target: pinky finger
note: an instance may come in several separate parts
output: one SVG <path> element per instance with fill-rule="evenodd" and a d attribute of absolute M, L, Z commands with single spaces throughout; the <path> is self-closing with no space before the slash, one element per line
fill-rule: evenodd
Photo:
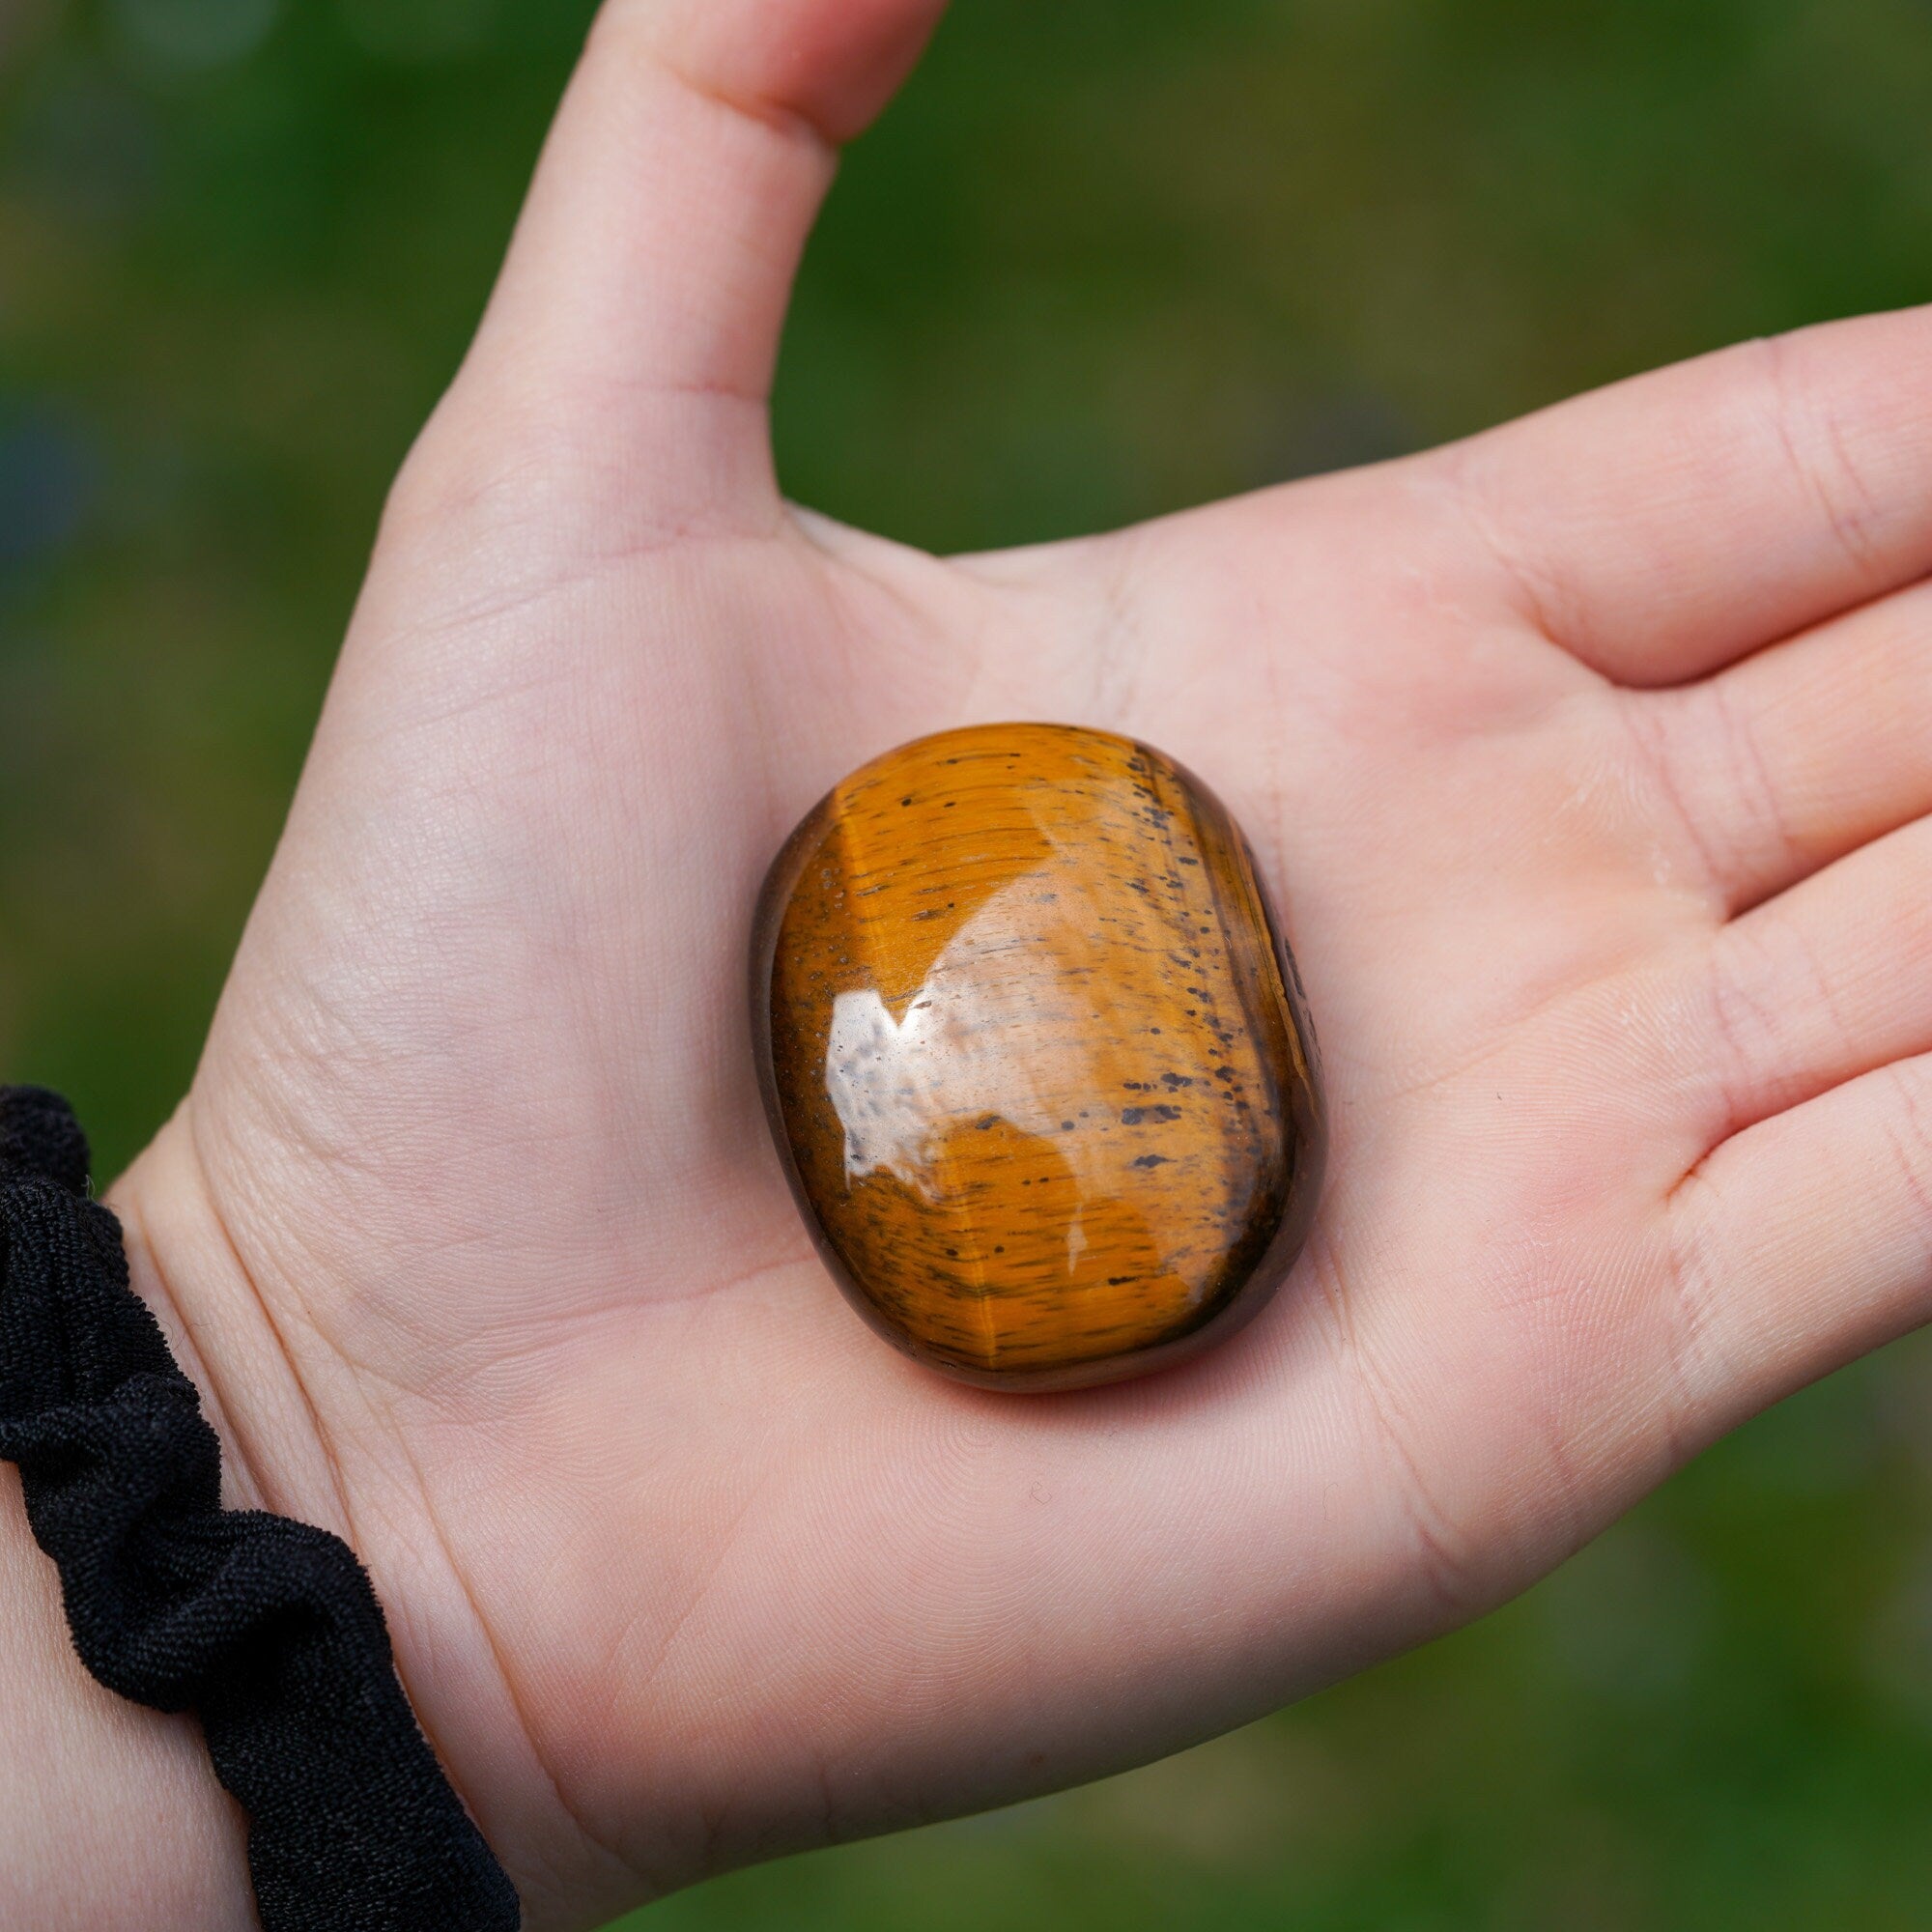
<path fill-rule="evenodd" d="M 1681 1305 L 1680 1369 L 1687 1429 L 1707 1441 L 1807 1383 L 1932 1319 L 1932 1054 L 1892 1063 L 1741 1132 L 1718 1148 L 1679 1190 L 1671 1209 Z"/>

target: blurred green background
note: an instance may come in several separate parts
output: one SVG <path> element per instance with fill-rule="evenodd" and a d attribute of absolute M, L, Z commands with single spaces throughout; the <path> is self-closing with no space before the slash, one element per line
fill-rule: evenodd
<path fill-rule="evenodd" d="M 1449 437 L 1597 382 L 1745 335 L 1932 294 L 1932 3 L 1907 0 L 966 0 L 904 99 L 853 154 L 809 263 L 780 385 L 778 438 L 790 494 L 847 519 L 941 549 L 1059 535 Z M 389 476 L 460 355 L 590 6 L 580 0 L 0 0 L 0 1067 L 70 1090 L 117 1166 L 178 1096 L 288 796 Z M 1533 1596 L 1475 1630 L 1189 1756 L 1065 1798 L 727 1879 L 644 1916 L 663 1930 L 1283 1927 L 1294 1932 L 1818 1932 L 1932 1925 L 1932 1351 L 1911 1345 L 1833 1381 L 1726 1443 Z"/>

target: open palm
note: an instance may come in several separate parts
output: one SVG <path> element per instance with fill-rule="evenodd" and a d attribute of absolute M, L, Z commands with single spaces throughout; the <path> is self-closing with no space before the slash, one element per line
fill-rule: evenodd
<path fill-rule="evenodd" d="M 788 510 L 772 482 L 763 400 L 792 266 L 841 139 L 876 111 L 932 22 L 933 0 L 612 0 L 558 127 L 477 349 L 402 478 L 301 790 L 186 1106 L 119 1190 L 141 1271 L 227 1435 L 242 1492 L 342 1530 L 376 1574 L 417 1711 L 542 1927 L 573 1924 L 729 1862 L 1020 1796 L 1179 1747 L 1476 1613 L 1542 1575 L 1721 1430 L 1921 1317 L 1932 1294 L 1932 625 L 1912 581 L 1932 565 L 1932 319 L 1883 318 L 1731 352 L 1420 459 L 1262 495 L 1110 537 L 995 558 L 938 561 Z M 813 1260 L 760 1122 L 745 1010 L 745 954 L 758 877 L 791 822 L 850 766 L 924 730 L 1025 716 L 1142 735 L 1203 773 L 1247 826 L 1284 911 L 1325 1049 L 1335 1145 L 1317 1231 L 1282 1294 L 1240 1338 L 1188 1368 L 1118 1389 L 1024 1401 L 954 1387 L 879 1346 Z"/>

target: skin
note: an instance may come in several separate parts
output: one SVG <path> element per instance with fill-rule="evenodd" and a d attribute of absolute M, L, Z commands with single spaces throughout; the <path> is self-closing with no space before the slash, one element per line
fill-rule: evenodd
<path fill-rule="evenodd" d="M 1539 1578 L 1721 1432 L 1927 1316 L 1932 1264 L 1932 314 L 1873 318 L 1724 352 L 1423 457 L 1269 492 L 1107 537 L 998 557 L 936 560 L 792 510 L 773 485 L 764 400 L 793 264 L 842 141 L 880 108 L 934 23 L 932 0 L 611 0 L 565 105 L 476 348 L 401 476 L 292 816 L 185 1105 L 117 1191 L 139 1274 L 227 1440 L 235 1492 L 340 1530 L 373 1570 L 423 1724 L 547 1932 L 772 1853 L 1011 1800 L 1169 1752 L 1469 1619 Z M 1308 1251 L 1263 1318 L 1199 1363 L 1122 1388 L 1021 1401 L 950 1385 L 885 1350 L 851 1315 L 813 1259 L 760 1122 L 741 988 L 756 883 L 791 824 L 833 780 L 886 747 L 943 725 L 1021 716 L 1143 734 L 1208 778 L 1249 830 L 1285 914 L 1324 1047 L 1335 1136 L 1329 1184 Z M 0 1522 L 1 1917 L 43 1925 L 246 1926 L 238 1829 L 183 1723 L 124 1708 L 79 1676 L 10 1487 Z"/>

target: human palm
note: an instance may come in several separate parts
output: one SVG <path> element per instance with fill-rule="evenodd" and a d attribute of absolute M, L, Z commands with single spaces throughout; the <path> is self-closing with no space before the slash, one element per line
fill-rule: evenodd
<path fill-rule="evenodd" d="M 479 345 L 400 483 L 301 789 L 186 1106 L 119 1190 L 141 1274 L 211 1399 L 245 1494 L 343 1530 L 376 1574 L 422 1720 L 543 1926 L 573 1923 L 731 1861 L 1021 1796 L 1188 1744 L 1483 1610 L 1546 1572 L 1717 1433 L 1924 1314 L 1932 1224 L 1932 646 L 1911 581 L 1932 565 L 1932 321 L 1891 317 L 1728 353 L 1420 459 L 1264 494 L 1099 540 L 943 562 L 788 510 L 772 483 L 762 401 L 791 263 L 841 137 L 877 108 L 931 21 L 930 0 L 746 0 L 706 10 L 640 0 L 610 9 L 555 135 Z M 1184 1369 L 1110 1390 L 1019 1400 L 952 1386 L 880 1347 L 833 1290 L 792 1208 L 759 1116 L 744 994 L 751 910 L 762 869 L 796 816 L 852 765 L 924 730 L 1024 716 L 1139 734 L 1207 776 L 1248 829 L 1285 915 L 1323 1043 L 1335 1145 L 1316 1232 L 1280 1295 L 1238 1339 Z"/>

